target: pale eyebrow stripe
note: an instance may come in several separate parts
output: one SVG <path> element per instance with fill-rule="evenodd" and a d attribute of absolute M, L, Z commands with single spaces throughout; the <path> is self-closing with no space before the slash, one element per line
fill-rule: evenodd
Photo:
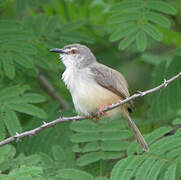
<path fill-rule="evenodd" d="M 64 49 L 64 51 L 68 52 L 74 50 L 78 50 L 78 48 L 74 47 L 70 48 L 72 47 Z"/>

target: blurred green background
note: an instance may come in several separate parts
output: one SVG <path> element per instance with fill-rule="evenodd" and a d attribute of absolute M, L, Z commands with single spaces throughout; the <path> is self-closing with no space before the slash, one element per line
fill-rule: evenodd
<path fill-rule="evenodd" d="M 60 0 L 0 0 L 0 140 L 39 126 L 44 122 L 49 122 L 61 116 L 76 116 L 70 94 L 62 81 L 61 76 L 65 69 L 58 56 L 49 52 L 51 48 L 60 48 L 67 44 L 76 43 L 85 44 L 92 50 L 98 61 L 121 72 L 126 78 L 129 84 L 130 93 L 134 95 L 138 90 L 143 91 L 160 84 L 166 79 L 170 78 L 181 71 L 181 0 Z M 181 133 L 180 129 L 181 119 L 181 80 L 177 80 L 164 89 L 149 96 L 134 100 L 135 107 L 132 116 L 150 146 L 150 153 L 142 153 L 131 132 L 121 117 L 110 119 L 102 119 L 96 123 L 89 120 L 63 123 L 43 131 L 38 135 L 26 138 L 14 143 L 0 147 L 0 179 L 34 180 L 45 179 L 95 180 L 146 179 L 152 180 L 157 179 L 172 180 L 181 178 L 180 166 L 181 162 Z"/>

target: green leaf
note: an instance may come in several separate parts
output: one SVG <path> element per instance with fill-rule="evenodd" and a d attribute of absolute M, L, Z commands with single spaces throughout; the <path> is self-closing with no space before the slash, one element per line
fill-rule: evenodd
<path fill-rule="evenodd" d="M 37 1 L 28 0 L 28 6 L 31 8 L 37 8 L 35 7 L 42 4 L 39 3 L 41 2 Z M 43 0 L 42 2 L 43 4 L 42 5 L 44 5 L 45 4 Z"/>
<path fill-rule="evenodd" d="M 167 136 L 162 136 L 166 133 L 168 133 L 168 128 L 161 128 L 154 130 L 152 133 L 147 135 L 147 137 L 153 136 L 152 137 L 151 139 L 150 152 L 146 153 L 144 153 L 133 150 L 135 155 L 127 154 L 128 157 L 121 159 L 114 167 L 111 173 L 111 179 L 114 180 L 128 180 L 132 179 L 139 180 L 156 180 L 160 178 L 165 180 L 170 179 L 180 179 L 179 165 L 181 161 L 180 154 L 181 156 L 181 150 L 180 152 L 181 146 L 181 133 Z M 178 172 L 176 172 L 176 167 L 178 170 Z"/>
<path fill-rule="evenodd" d="M 82 148 L 81 152 L 85 152 L 83 153 L 88 152 L 97 151 L 101 148 L 98 142 L 90 142 L 92 143 L 88 143 Z"/>
<path fill-rule="evenodd" d="M 58 16 L 54 16 L 49 18 L 45 28 L 45 34 L 48 36 L 50 36 L 55 30 L 60 20 Z"/>
<path fill-rule="evenodd" d="M 15 3 L 15 10 L 17 14 L 18 14 L 22 13 L 25 9 L 26 8 L 27 0 L 16 0 Z"/>
<path fill-rule="evenodd" d="M 82 151 L 78 144 L 76 144 L 72 147 L 72 151 L 77 153 L 78 151 L 78 153 Z M 92 151 L 92 150 L 91 149 L 91 151 Z"/>
<path fill-rule="evenodd" d="M 24 179 L 31 180 L 35 179 L 39 180 L 42 180 L 42 178 L 40 179 L 40 175 L 43 173 L 43 169 L 40 167 L 36 166 L 32 166 L 28 167 L 24 165 L 23 165 L 15 169 L 13 169 L 8 175 L 10 180 L 11 179 L 26 180 Z"/>
<path fill-rule="evenodd" d="M 171 6 L 169 6 L 171 5 L 167 3 L 162 1 L 149 1 L 145 3 L 146 7 L 150 9 L 156 10 L 166 14 L 175 15 L 177 13 L 176 9 Z"/>
<path fill-rule="evenodd" d="M 46 70 L 50 70 L 52 68 L 50 64 L 48 63 L 50 59 L 50 57 L 48 56 L 44 57 L 46 56 L 40 55 L 42 56 L 35 57 L 35 64 L 42 68 Z"/>
<path fill-rule="evenodd" d="M 63 149 L 64 148 L 62 148 L 58 145 L 56 145 L 52 147 L 52 154 L 54 158 L 54 160 L 58 161 L 61 165 L 61 161 L 63 165 L 64 162 L 65 160 L 65 153 Z"/>
<path fill-rule="evenodd" d="M 150 169 L 156 161 L 156 158 L 154 157 L 147 157 L 147 159 L 143 162 L 142 166 L 138 169 L 136 173 L 136 177 L 135 180 L 145 180 L 147 177 L 147 173 L 148 173 Z M 146 167 L 148 168 L 145 168 Z"/>
<path fill-rule="evenodd" d="M 46 99 L 42 96 L 37 94 L 31 93 L 26 93 L 26 94 L 19 96 L 11 98 L 13 97 L 11 97 L 3 98 L 5 99 L 1 100 L 1 103 L 4 104 L 12 104 L 16 103 L 19 104 L 26 103 L 24 104 L 29 103 L 38 103 L 46 101 L 44 100 Z"/>
<path fill-rule="evenodd" d="M 154 27 L 153 25 L 149 23 L 145 23 L 142 27 L 143 30 L 154 39 L 157 41 L 161 41 L 162 40 L 162 36 L 161 32 L 158 31 L 156 27 L 155 29 L 155 25 Z"/>
<path fill-rule="evenodd" d="M 18 151 L 21 152 L 23 151 L 26 154 L 36 154 L 40 152 L 43 152 L 47 154 L 51 154 L 51 150 L 50 146 L 52 147 L 55 145 L 59 145 L 65 150 L 65 154 L 67 155 L 63 156 L 67 159 L 66 162 L 63 167 L 73 167 L 75 160 L 73 163 L 73 159 L 70 163 L 70 161 L 72 158 L 73 154 L 70 147 L 71 146 L 70 137 L 70 132 L 68 123 L 62 123 L 61 125 L 56 127 L 56 131 L 51 128 L 48 129 L 44 131 L 42 131 L 41 135 L 36 137 L 37 138 L 27 138 L 22 141 L 22 142 L 17 144 Z M 57 119 L 60 115 L 58 112 L 59 108 L 59 103 L 52 101 L 53 102 L 45 103 L 45 111 L 48 112 L 48 118 L 43 120 L 47 122 L 52 121 L 53 119 Z M 35 117 L 32 118 L 27 118 L 31 120 L 30 121 L 24 123 L 27 123 L 26 126 L 27 129 L 33 129 L 41 125 L 43 122 Z M 44 141 L 43 142 L 45 143 L 41 143 L 41 146 L 39 146 L 40 142 Z M 64 116 L 66 115 L 63 112 Z M 71 114 L 71 112 L 68 113 Z"/>
<path fill-rule="evenodd" d="M 84 171 L 75 169 L 61 169 L 59 173 L 58 174 L 59 177 L 70 180 L 94 180 L 93 176 L 90 174 Z"/>
<path fill-rule="evenodd" d="M 102 132 L 101 135 L 100 139 L 104 141 L 107 140 L 114 140 L 129 139 L 132 135 L 132 133 L 128 130 L 118 130 L 120 131 L 108 132 Z"/>
<path fill-rule="evenodd" d="M 3 64 L 3 68 L 7 77 L 12 80 L 13 78 L 14 80 L 15 74 L 15 70 L 14 65 L 12 59 L 8 56 L 4 56 L 2 60 Z"/>
<path fill-rule="evenodd" d="M 3 113 L 2 115 L 3 111 L 2 113 L 0 109 L 0 141 L 1 141 L 5 138 L 6 132 L 5 133 L 5 128 L 3 120 Z"/>
<path fill-rule="evenodd" d="M 73 22 L 64 24 L 61 25 L 60 30 L 62 32 L 71 32 L 77 29 L 81 26 L 83 25 L 83 21 L 77 21 Z"/>
<path fill-rule="evenodd" d="M 122 141 L 103 141 L 101 147 L 102 150 L 105 151 L 121 151 L 126 150 L 129 144 L 129 143 L 125 141 L 126 142 Z"/>
<path fill-rule="evenodd" d="M 181 119 L 180 118 L 176 118 L 172 123 L 174 125 L 181 124 Z"/>
<path fill-rule="evenodd" d="M 151 144 L 155 141 L 157 140 L 162 136 L 172 130 L 171 127 L 163 127 L 155 129 L 152 133 L 148 134 L 150 135 L 146 137 L 146 141 L 150 144 Z"/>
<path fill-rule="evenodd" d="M 180 146 L 180 138 L 176 137 L 175 138 L 171 137 L 170 137 L 163 139 L 151 146 L 150 151 L 154 152 L 159 150 L 160 151 L 156 154 L 164 153 L 173 149 L 174 148 L 178 148 L 176 147 Z"/>
<path fill-rule="evenodd" d="M 181 90 L 181 79 L 179 79 L 177 80 L 170 85 L 165 92 L 168 96 L 167 97 L 167 102 L 165 103 L 167 108 L 168 108 L 166 112 L 168 113 L 166 114 L 170 113 L 174 113 L 173 114 L 175 113 L 173 111 L 178 109 L 181 104 L 179 100 L 181 98 L 181 94 L 179 93 Z M 180 57 L 175 57 L 169 66 L 166 71 L 166 77 L 163 78 L 170 78 L 180 72 L 181 64 Z M 173 95 L 174 93 L 174 97 Z"/>
<path fill-rule="evenodd" d="M 137 28 L 136 24 L 128 24 L 126 25 L 121 28 L 121 27 L 116 29 L 111 35 L 109 39 L 111 42 L 116 41 L 124 37 L 124 36 L 128 36 L 133 33 L 137 31 L 138 30 L 138 26 Z"/>
<path fill-rule="evenodd" d="M 136 44 L 139 51 L 144 51 L 146 49 L 147 43 L 147 39 L 146 34 L 142 31 L 141 31 L 137 33 L 136 40 Z"/>
<path fill-rule="evenodd" d="M 96 123 L 94 123 L 90 121 L 78 121 L 74 123 L 71 123 L 70 128 L 72 130 L 78 132 L 84 132 L 82 133 L 87 132 L 98 132 L 99 130 L 99 128 Z"/>
<path fill-rule="evenodd" d="M 167 158 L 169 159 L 173 159 L 181 156 L 181 147 L 177 147 L 179 148 L 174 149 L 171 151 L 167 153 Z"/>
<path fill-rule="evenodd" d="M 100 136 L 99 137 L 99 133 L 89 132 L 85 133 L 80 133 L 72 135 L 71 140 L 71 141 L 75 143 L 84 142 L 88 142 L 95 141 L 99 140 Z"/>
<path fill-rule="evenodd" d="M 150 12 L 146 12 L 145 14 L 145 18 L 150 21 L 157 24 L 158 25 L 165 28 L 169 28 L 171 25 L 171 23 L 169 19 L 162 15 L 158 13 L 149 11 Z"/>
<path fill-rule="evenodd" d="M 101 158 L 101 152 L 92 152 L 88 153 L 84 155 L 83 155 L 79 158 L 77 160 L 77 165 L 80 166 L 85 166 L 94 162 L 96 162 L 100 160 Z"/>
<path fill-rule="evenodd" d="M 179 129 L 177 130 L 175 135 L 178 136 L 180 136 L 181 134 L 181 129 Z"/>
<path fill-rule="evenodd" d="M 45 169 L 50 169 L 50 172 L 53 168 L 54 166 L 55 168 L 55 160 L 51 158 L 52 157 L 47 154 L 49 153 L 46 154 L 41 152 L 37 153 L 39 154 L 41 159 L 41 163 L 43 164 L 43 167 L 47 168 Z M 31 145 L 29 143 L 30 148 L 31 147 L 32 143 Z"/>
<path fill-rule="evenodd" d="M 96 177 L 96 179 L 94 180 L 110 180 L 104 177 Z"/>
<path fill-rule="evenodd" d="M 11 145 L 7 145 L 0 148 L 0 164 L 3 163 L 4 159 L 5 161 L 11 151 L 13 147 Z"/>
<path fill-rule="evenodd" d="M 33 26 L 34 32 L 38 39 L 39 38 L 40 38 L 45 29 L 45 25 L 47 20 L 47 16 L 44 14 L 38 14 L 38 15 L 34 17 Z"/>
<path fill-rule="evenodd" d="M 131 178 L 137 170 L 137 169 L 142 163 L 145 159 L 145 156 L 135 156 L 129 163 L 125 168 L 126 169 L 120 169 L 119 165 L 117 168 L 116 166 L 114 167 L 118 169 L 115 171 L 119 172 L 115 177 L 114 175 L 114 180 L 117 180 L 119 177 L 117 176 L 121 176 L 120 177 L 120 180 L 130 180 Z M 118 161 L 117 165 L 119 163 Z"/>
<path fill-rule="evenodd" d="M 5 1 L 0 1 L 0 7 L 2 8 L 5 3 L 6 5 L 7 0 L 3 0 Z"/>
<path fill-rule="evenodd" d="M 127 48 L 136 38 L 136 34 L 134 33 L 131 34 L 123 39 L 119 44 L 119 47 L 117 47 L 121 50 L 123 50 Z"/>
<path fill-rule="evenodd" d="M 179 93 L 181 90 L 181 80 L 179 79 L 178 79 L 175 81 L 166 88 L 161 90 L 161 91 L 150 96 L 148 100 L 149 100 L 151 106 L 149 110 L 149 115 L 153 120 L 158 121 L 158 119 L 165 121 L 168 120 L 168 116 L 173 117 L 175 116 L 175 111 L 180 107 L 181 103 L 179 100 L 181 98 L 181 94 Z M 166 64 L 167 63 L 161 63 L 155 70 L 154 75 L 155 73 L 154 82 L 154 86 L 156 86 L 162 82 L 165 77 L 167 79 L 175 75 L 180 72 L 181 64 L 180 57 L 178 57 L 176 56 L 169 65 L 168 68 Z M 174 97 L 173 95 L 174 93 Z"/>
<path fill-rule="evenodd" d="M 74 145 L 74 149 L 73 147 L 74 152 L 78 152 L 85 153 L 77 160 L 77 164 L 81 166 L 90 164 L 94 162 L 98 161 L 101 159 L 105 160 L 112 159 L 116 159 L 120 158 L 124 156 L 124 152 L 123 151 L 128 147 L 128 143 L 123 141 L 123 139 L 128 139 L 133 136 L 132 135 L 132 134 L 129 130 L 121 129 L 127 127 L 125 122 L 115 119 L 111 119 L 109 122 L 105 121 L 103 121 L 97 124 L 94 123 L 89 121 L 85 121 L 73 123 L 71 125 L 71 129 L 74 131 L 80 132 L 81 133 L 77 133 L 72 136 L 71 140 L 76 143 L 81 143 L 81 145 L 79 144 Z M 88 142 L 84 146 L 83 142 Z"/>
<path fill-rule="evenodd" d="M 120 178 L 124 170 L 128 165 L 130 163 L 133 161 L 134 161 L 134 157 L 132 156 L 130 156 L 126 158 L 119 161 L 114 167 L 111 173 L 111 180 L 120 180 Z"/>
<path fill-rule="evenodd" d="M 124 10 L 124 11 L 128 9 L 136 9 L 134 8 L 139 9 L 141 9 L 143 7 L 143 3 L 139 0 L 133 0 L 131 1 L 125 1 L 118 3 L 112 6 L 114 7 L 111 7 L 111 11 L 114 11 L 112 12 L 117 11 Z"/>
<path fill-rule="evenodd" d="M 13 30 L 15 31 L 5 30 L 7 31 L 3 30 L 5 31 L 0 30 L 0 43 L 9 42 L 9 41 L 13 42 L 18 41 L 23 41 L 30 40 L 34 37 L 33 36 L 30 32 L 23 31 Z"/>
<path fill-rule="evenodd" d="M 101 155 L 101 159 L 105 160 L 116 159 L 120 159 L 124 157 L 125 153 L 123 152 L 102 152 Z"/>
<path fill-rule="evenodd" d="M 26 68 L 33 68 L 33 64 L 32 59 L 31 59 L 27 56 L 23 54 L 12 52 L 11 53 L 14 61 L 20 65 Z"/>
<path fill-rule="evenodd" d="M 68 43 L 72 43 L 76 41 L 78 42 L 91 43 L 89 44 L 94 43 L 95 43 L 95 37 L 85 34 L 78 32 L 73 33 L 68 31 L 69 32 L 62 32 L 61 34 L 61 38 L 60 36 L 61 40 L 62 40 Z"/>
<path fill-rule="evenodd" d="M 13 103 L 15 104 L 10 104 L 7 106 L 11 107 L 9 108 L 15 111 L 21 112 L 27 114 L 43 119 L 47 118 L 47 116 L 44 110 L 40 109 L 40 108 L 35 106 L 31 104 L 19 104 Z"/>
<path fill-rule="evenodd" d="M 16 113 L 11 110 L 7 107 L 5 107 L 5 111 L 3 117 L 4 122 L 8 130 L 8 131 L 10 134 L 12 136 L 16 134 L 16 132 L 20 133 L 22 131 L 20 123 L 16 114 Z"/>
<path fill-rule="evenodd" d="M 159 65 L 161 62 L 165 60 L 165 59 L 164 55 L 163 58 L 159 58 L 161 57 L 158 55 L 153 54 L 150 52 L 148 53 L 144 53 L 141 57 L 142 59 L 140 60 L 148 64 L 150 64 L 156 66 L 154 65 Z M 168 57 L 167 55 L 166 57 Z"/>
<path fill-rule="evenodd" d="M 28 166 L 38 165 L 38 164 L 42 163 L 41 158 L 42 157 L 38 154 L 35 154 L 27 156 L 26 156 L 22 153 L 23 154 L 19 154 L 16 159 L 16 160 L 15 164 L 16 162 L 16 167 L 19 167 L 19 165 L 23 165 L 21 164 Z"/>
<path fill-rule="evenodd" d="M 20 85 L 22 86 L 18 85 L 15 85 L 17 86 L 13 86 L 5 88 L 1 90 L 0 91 L 0 102 L 6 99 L 7 98 L 15 97 L 22 94 L 26 91 L 29 90 L 29 86 L 25 85 Z"/>
<path fill-rule="evenodd" d="M 157 161 L 151 168 L 146 178 L 149 180 L 157 180 L 157 178 L 161 170 L 161 169 L 166 162 L 165 160 L 157 160 Z"/>
<path fill-rule="evenodd" d="M 45 101 L 47 99 L 43 96 L 38 94 L 32 93 L 28 93 L 24 94 L 22 99 L 23 99 L 24 102 L 31 103 L 40 103 Z"/>
<path fill-rule="evenodd" d="M 133 13 L 134 12 L 124 12 L 124 13 L 122 12 L 118 14 L 112 15 L 108 20 L 108 22 L 109 24 L 120 23 L 118 24 L 132 21 L 136 21 L 140 19 L 141 17 L 141 13 L 139 10 Z"/>
<path fill-rule="evenodd" d="M 8 30 L 16 30 L 21 28 L 21 24 L 20 23 L 16 21 L 4 20 L 0 20 L 0 31 L 4 30 L 5 32 L 8 28 Z"/>
<path fill-rule="evenodd" d="M 176 164 L 173 164 L 169 166 L 168 169 L 165 174 L 164 179 L 165 180 L 169 180 L 173 179 L 174 180 L 176 175 Z"/>
<path fill-rule="evenodd" d="M 163 102 L 160 102 L 160 95 L 162 95 L 161 92 L 157 92 L 159 93 L 156 93 L 152 95 L 150 95 L 150 97 L 148 99 L 151 104 L 151 106 L 149 110 L 148 111 L 149 116 L 154 120 L 158 120 L 156 119 L 160 117 L 160 108 L 164 108 L 159 106 L 164 106 L 166 105 L 161 103 Z M 162 82 L 165 77 L 165 73 L 166 65 L 163 61 L 163 63 L 160 63 L 155 69 L 155 75 L 153 80 L 154 84 L 154 86 L 156 86 L 160 84 L 160 82 Z"/>
<path fill-rule="evenodd" d="M 8 50 L 8 51 L 12 51 L 25 54 L 35 54 L 37 53 L 37 49 L 33 44 L 29 43 L 28 44 L 20 41 L 16 41 L 18 42 L 9 42 L 3 43 L 2 49 L 5 51 Z"/>
<path fill-rule="evenodd" d="M 181 47 L 177 48 L 176 48 L 174 52 L 175 56 L 181 56 Z"/>
<path fill-rule="evenodd" d="M 107 122 L 102 124 L 101 123 L 99 127 L 100 131 L 107 132 L 121 131 L 122 129 L 126 129 L 127 127 L 127 125 L 125 121 L 120 120 L 120 119 L 119 115 L 117 118 L 119 119 L 109 119 L 109 122 Z"/>
<path fill-rule="evenodd" d="M 28 30 L 32 29 L 33 23 L 33 17 L 31 16 L 27 16 L 29 15 L 23 17 L 23 27 L 27 30 Z"/>

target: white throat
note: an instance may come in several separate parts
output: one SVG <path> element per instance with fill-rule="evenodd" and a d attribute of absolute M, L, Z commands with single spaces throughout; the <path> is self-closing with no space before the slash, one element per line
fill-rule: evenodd
<path fill-rule="evenodd" d="M 83 59 L 84 59 L 84 57 L 79 55 L 80 54 L 70 55 L 64 54 L 60 54 L 60 58 L 65 66 L 66 66 L 66 68 L 72 67 L 73 68 L 79 68 Z"/>

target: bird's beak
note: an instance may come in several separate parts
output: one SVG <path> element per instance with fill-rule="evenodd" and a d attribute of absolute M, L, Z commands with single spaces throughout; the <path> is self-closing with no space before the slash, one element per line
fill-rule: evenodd
<path fill-rule="evenodd" d="M 52 52 L 64 54 L 67 53 L 63 50 L 58 48 L 55 48 L 51 49 L 48 51 Z"/>

